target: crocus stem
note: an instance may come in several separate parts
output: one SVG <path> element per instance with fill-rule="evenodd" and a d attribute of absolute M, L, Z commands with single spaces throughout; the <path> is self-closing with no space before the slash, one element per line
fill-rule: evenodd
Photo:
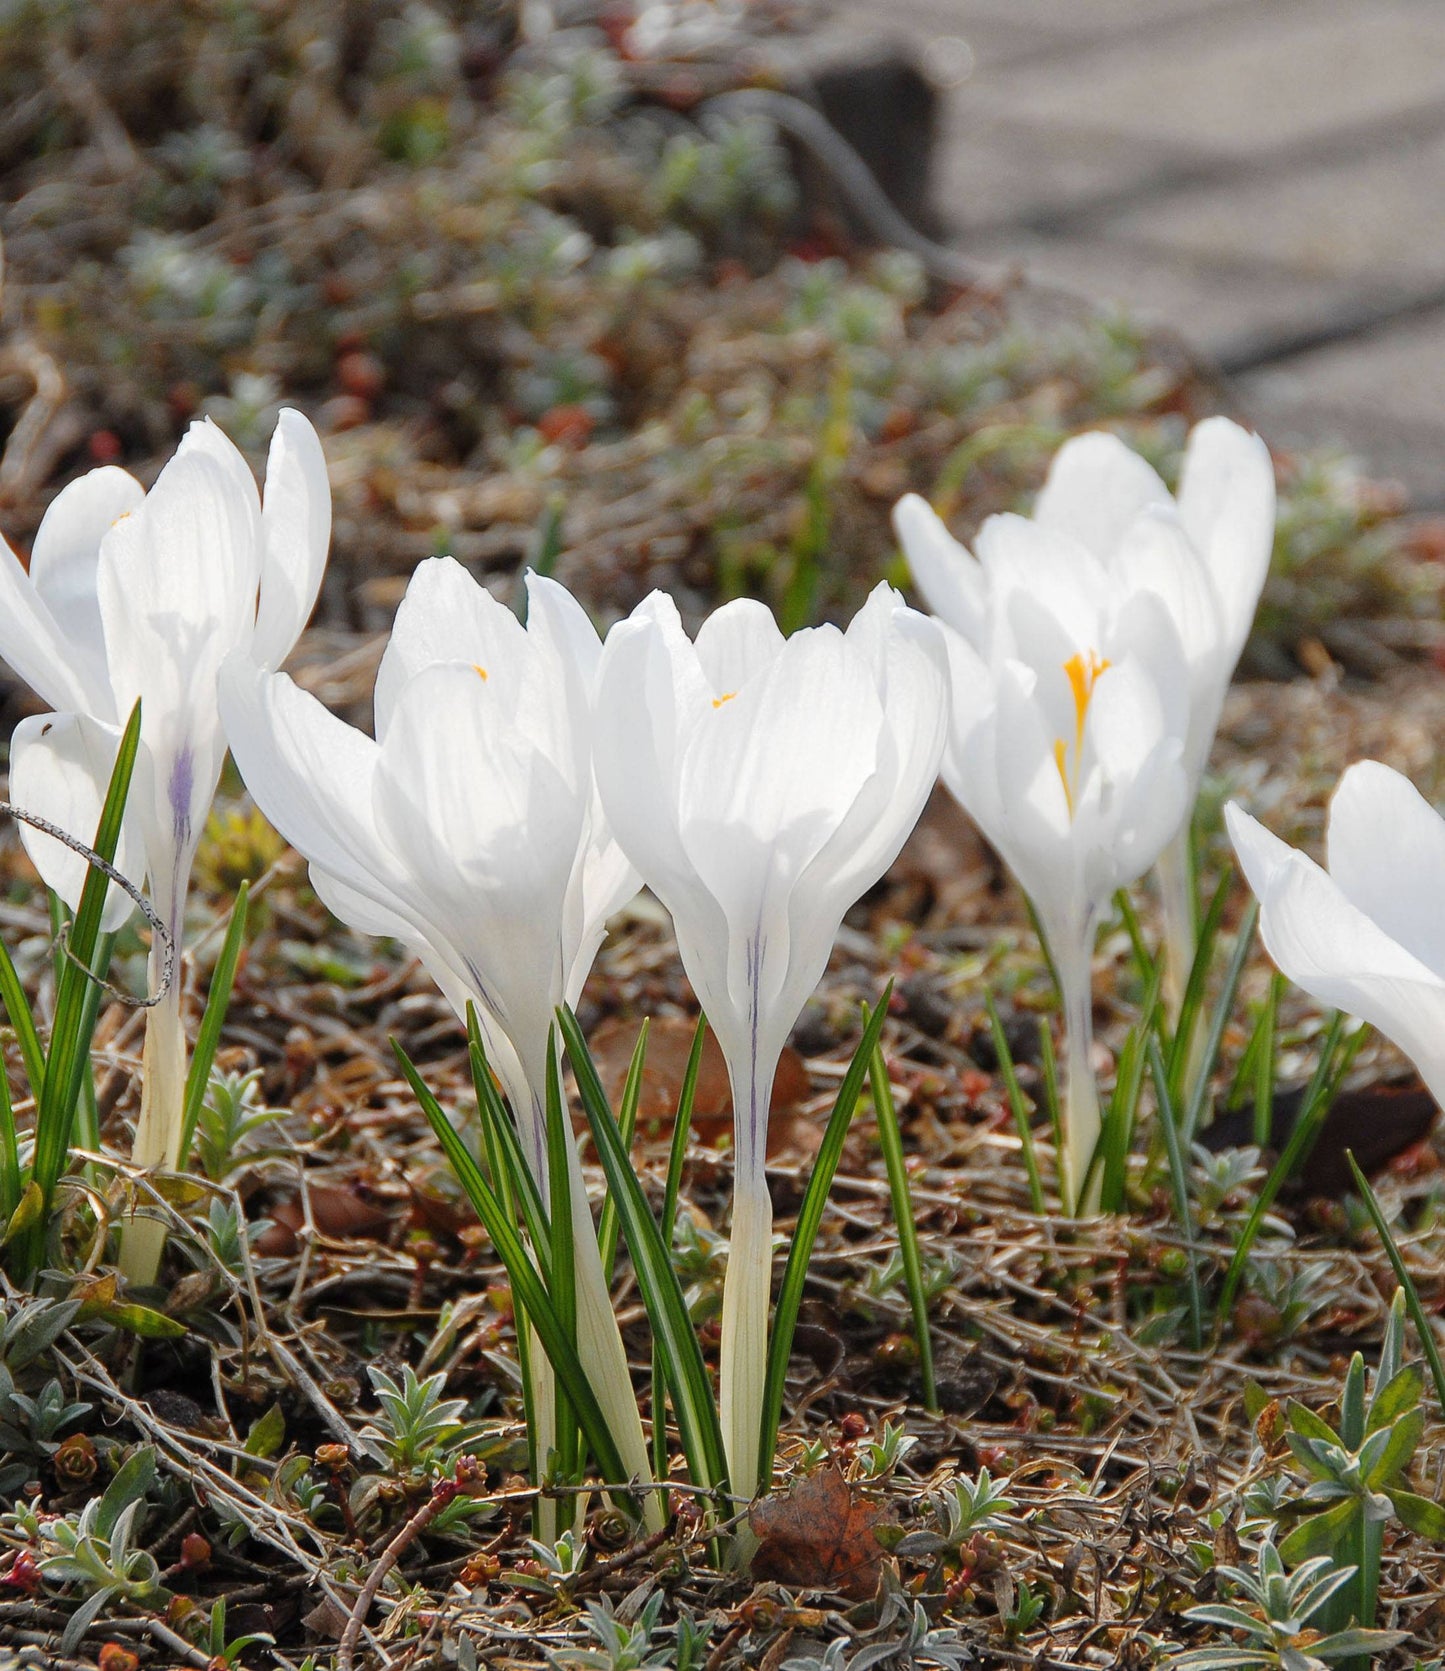
<path fill-rule="evenodd" d="M 1196 952 L 1195 893 L 1189 825 L 1187 821 L 1157 859 L 1156 870 L 1161 900 L 1164 948 L 1163 991 L 1171 1026 L 1178 1026 L 1186 989 Z"/>
<path fill-rule="evenodd" d="M 742 1499 L 752 1499 L 759 1487 L 759 1442 L 766 1367 L 771 1280 L 772 1208 L 765 1180 L 749 1183 L 738 1179 L 733 1200 L 729 1256 L 724 1286 L 720 1352 L 720 1422 L 732 1493 Z"/>
<path fill-rule="evenodd" d="M 536 1466 L 535 1486 L 541 1486 L 550 1472 L 550 1464 L 557 1440 L 555 1400 L 555 1375 L 539 1339 L 528 1322 L 527 1372 L 533 1432 L 531 1437 Z M 549 1548 L 555 1546 L 560 1530 L 560 1505 L 557 1499 L 544 1496 L 538 1499 L 533 1527 L 539 1540 Z M 574 1509 L 582 1500 L 575 1496 L 571 1501 Z"/>
<path fill-rule="evenodd" d="M 648 1479 L 652 1472 L 636 1396 L 600 1256 L 595 1227 L 569 1117 L 564 1112 L 563 1127 L 570 1184 L 577 1329 L 577 1354 L 631 1479 Z M 531 1152 L 530 1133 L 545 1129 L 545 1109 L 540 1100 L 529 1092 L 524 1103 L 521 1085 L 509 1087 L 514 1107 L 530 1107 L 532 1126 L 523 1135 L 524 1152 Z M 644 1497 L 644 1520 L 649 1531 L 659 1530 L 665 1521 L 660 1494 L 653 1492 Z M 552 1410 L 551 1373 L 548 1365 L 548 1394 L 535 1400 L 536 1410 Z M 544 1199 L 549 1195 L 544 1160 L 537 1182 Z M 539 1461 L 545 1463 L 546 1451 L 539 1428 L 537 1447 Z M 534 1361 L 545 1363 L 540 1343 L 536 1343 Z"/>
<path fill-rule="evenodd" d="M 1054 945 L 1061 990 L 1065 1029 L 1065 1152 L 1060 1161 L 1065 1211 L 1079 1217 L 1097 1210 L 1102 1180 L 1097 1168 L 1085 1191 L 1085 1181 L 1101 1129 L 1100 1103 L 1092 1063 L 1093 1029 L 1091 959 L 1094 926 L 1091 914 L 1071 944 L 1061 936 Z"/>
<path fill-rule="evenodd" d="M 180 981 L 177 973 L 162 1000 L 148 1011 L 143 1049 L 141 1106 L 132 1153 L 133 1163 L 140 1168 L 175 1169 L 182 1162 L 178 1150 L 183 1132 L 187 1046 L 181 1007 Z M 129 1214 L 123 1226 L 119 1266 L 129 1282 L 143 1286 L 155 1281 L 166 1236 L 165 1226 L 159 1219 L 140 1213 Z M 152 948 L 148 976 L 154 985 L 160 982 L 165 950 L 159 945 Z"/>
<path fill-rule="evenodd" d="M 729 1254 L 724 1286 L 721 1327 L 719 1415 L 730 1486 L 735 1498 L 751 1499 L 759 1489 L 759 1448 L 766 1373 L 772 1256 L 772 1207 L 765 1176 L 766 1127 L 775 1063 L 752 1060 L 742 1072 L 732 1076 L 736 1157 Z"/>
<path fill-rule="evenodd" d="M 569 1123 L 567 1130 L 572 1212 L 574 1226 L 578 1353 L 623 1461 L 633 1479 L 650 1478 L 651 1461 L 612 1300 L 603 1272 L 596 1232 Z M 660 1531 L 665 1522 L 662 1494 L 648 1491 L 643 1500 L 644 1522 L 649 1532 Z"/>

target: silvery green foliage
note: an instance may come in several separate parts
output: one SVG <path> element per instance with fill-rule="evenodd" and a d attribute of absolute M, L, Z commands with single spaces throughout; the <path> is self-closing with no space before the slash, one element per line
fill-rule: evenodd
<path fill-rule="evenodd" d="M 962 1671 L 978 1662 L 973 1650 L 956 1629 L 932 1624 L 921 1602 L 898 1599 L 899 1605 L 891 1610 L 886 1606 L 878 1627 L 869 1635 L 875 1639 L 852 1640 L 842 1636 L 833 1639 L 820 1653 L 796 1656 L 783 1661 L 782 1671 L 873 1671 L 877 1667 L 896 1667 L 903 1671 L 913 1668 L 938 1667 L 943 1671 Z"/>
<path fill-rule="evenodd" d="M 381 1407 L 375 1422 L 363 1430 L 363 1437 L 378 1441 L 396 1471 L 435 1471 L 444 1469 L 473 1430 L 462 1420 L 467 1405 L 463 1399 L 443 1399 L 446 1376 L 440 1372 L 420 1380 L 409 1365 L 403 1369 L 400 1383 L 380 1369 L 370 1368 L 368 1372 Z"/>
<path fill-rule="evenodd" d="M 1405 1489 L 1404 1481 L 1424 1432 L 1423 1378 L 1417 1366 L 1402 1364 L 1405 1312 L 1403 1291 L 1397 1290 L 1382 1346 L 1379 1366 L 1368 1385 L 1362 1355 L 1354 1355 L 1345 1379 L 1338 1429 L 1304 1406 L 1292 1401 L 1287 1408 L 1289 1448 L 1310 1482 L 1294 1504 L 1308 1512 L 1280 1544 L 1285 1560 L 1299 1560 L 1326 1554 L 1337 1557 L 1356 1546 L 1356 1534 L 1369 1532 L 1374 1555 L 1361 1577 L 1367 1587 L 1359 1610 L 1365 1623 L 1372 1622 L 1379 1561 L 1379 1531 L 1394 1518 L 1422 1537 L 1445 1542 L 1445 1506 Z"/>
<path fill-rule="evenodd" d="M 1217 1574 L 1237 1591 L 1247 1607 L 1231 1602 L 1207 1604 L 1188 1609 L 1183 1616 L 1192 1622 L 1220 1627 L 1234 1635 L 1230 1642 L 1178 1652 L 1163 1662 L 1168 1671 L 1320 1671 L 1352 1656 L 1382 1652 L 1404 1640 L 1407 1632 L 1351 1628 L 1321 1635 L 1304 1647 L 1298 1643 L 1328 1602 L 1356 1577 L 1355 1566 L 1338 1566 L 1330 1556 L 1316 1556 L 1289 1573 L 1273 1540 L 1266 1539 L 1259 1548 L 1254 1569 L 1221 1565 Z"/>
<path fill-rule="evenodd" d="M 0 1451 L 6 1454 L 0 1469 L 0 1492 L 10 1493 L 32 1478 L 38 1463 L 58 1448 L 64 1429 L 92 1408 L 88 1403 L 69 1401 L 59 1380 L 48 1379 L 32 1392 L 22 1391 L 17 1376 L 40 1359 L 69 1325 L 80 1309 L 79 1302 L 34 1298 L 8 1309 L 0 1323 Z"/>
<path fill-rule="evenodd" d="M 40 1573 L 49 1585 L 77 1588 L 84 1599 L 68 1622 L 61 1643 L 61 1653 L 72 1654 L 90 1624 L 107 1605 L 119 1601 L 140 1605 L 152 1599 L 160 1587 L 160 1571 L 152 1555 L 136 1546 L 143 1527 L 147 1497 L 157 1481 L 154 1449 L 147 1446 L 134 1452 L 117 1473 L 103 1494 L 88 1501 L 78 1513 L 40 1524 L 42 1547 L 50 1551 L 39 1562 Z"/>

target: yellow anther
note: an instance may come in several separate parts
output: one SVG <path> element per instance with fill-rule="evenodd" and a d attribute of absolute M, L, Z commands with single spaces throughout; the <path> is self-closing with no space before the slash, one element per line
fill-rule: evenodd
<path fill-rule="evenodd" d="M 719 708 L 724 704 L 732 700 L 736 697 L 737 691 L 726 693 L 719 697 L 713 699 L 712 704 L 715 709 Z"/>
<path fill-rule="evenodd" d="M 1073 794 L 1068 772 L 1066 748 L 1063 739 L 1056 739 L 1053 750 L 1055 762 L 1061 779 L 1066 799 L 1066 803 L 1071 819 L 1074 811 Z"/>
<path fill-rule="evenodd" d="M 486 669 L 478 664 L 473 664 L 474 670 L 484 682 L 487 681 L 489 676 Z"/>
<path fill-rule="evenodd" d="M 1111 665 L 1110 661 L 1091 650 L 1075 654 L 1062 665 L 1070 685 L 1075 705 L 1077 734 L 1081 740 L 1088 708 L 1097 680 Z"/>
<path fill-rule="evenodd" d="M 133 514 L 131 510 L 125 510 L 115 518 L 110 526 L 113 527 L 117 526 Z"/>
<path fill-rule="evenodd" d="M 1069 750 L 1062 738 L 1055 740 L 1053 753 L 1064 789 L 1070 817 L 1074 815 L 1078 773 L 1080 768 L 1088 709 L 1098 680 L 1112 664 L 1092 650 L 1074 654 L 1062 665 L 1073 697 L 1076 718 L 1072 766 L 1070 771 Z"/>

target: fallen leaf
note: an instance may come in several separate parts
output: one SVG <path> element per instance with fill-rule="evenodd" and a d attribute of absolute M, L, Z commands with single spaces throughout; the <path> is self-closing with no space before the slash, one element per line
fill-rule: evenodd
<path fill-rule="evenodd" d="M 1352 1186 L 1344 1151 L 1350 1150 L 1367 1176 L 1372 1176 L 1430 1132 L 1437 1113 L 1437 1103 L 1418 1081 L 1404 1085 L 1376 1085 L 1341 1092 L 1332 1104 L 1314 1144 L 1296 1176 L 1306 1194 L 1334 1199 L 1349 1192 Z M 1212 1150 L 1253 1143 L 1253 1107 L 1247 1107 L 1218 1117 L 1201 1133 L 1201 1141 Z M 1296 1087 L 1274 1094 L 1270 1148 L 1281 1150 L 1292 1132 L 1303 1098 L 1303 1088 Z"/>
<path fill-rule="evenodd" d="M 675 1015 L 654 1018 L 650 1025 L 639 1100 L 637 1129 L 639 1140 L 658 1143 L 670 1140 L 697 1022 Z M 813 1130 L 809 1122 L 793 1118 L 798 1105 L 810 1095 L 811 1085 L 801 1057 L 790 1047 L 785 1047 L 774 1082 L 767 1154 L 774 1158 L 788 1148 L 814 1152 L 818 1141 L 808 1142 Z M 732 1133 L 731 1100 L 725 1058 L 711 1029 L 706 1032 L 693 1109 L 693 1129 L 699 1141 L 713 1147 Z M 594 1030 L 588 1046 L 614 1110 L 620 1100 L 641 1026 L 637 1018 L 609 1017 Z"/>
<path fill-rule="evenodd" d="M 796 1589 L 825 1589 L 855 1600 L 868 1600 L 876 1591 L 885 1551 L 875 1534 L 884 1512 L 850 1485 L 838 1468 L 829 1465 L 797 1482 L 786 1494 L 769 1496 L 752 1508 L 748 1523 L 760 1543 L 751 1563 L 754 1579 L 769 1579 Z"/>
<path fill-rule="evenodd" d="M 371 1197 L 364 1184 L 354 1182 L 340 1184 L 314 1183 L 309 1190 L 313 1222 L 321 1235 L 339 1240 L 368 1238 L 389 1228 L 401 1203 Z M 255 1243 L 256 1251 L 264 1257 L 290 1257 L 299 1247 L 298 1234 L 305 1221 L 299 1197 L 290 1194 L 267 1204 L 260 1214 L 272 1222 Z"/>

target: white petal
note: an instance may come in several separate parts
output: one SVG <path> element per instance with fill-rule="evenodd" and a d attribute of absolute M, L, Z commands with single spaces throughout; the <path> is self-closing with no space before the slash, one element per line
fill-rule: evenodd
<path fill-rule="evenodd" d="M 911 610 L 896 607 L 890 624 L 888 666 L 876 675 L 884 701 L 884 723 L 874 770 L 829 838 L 793 884 L 789 904 L 789 968 L 775 1002 L 781 1022 L 789 1031 L 826 967 L 837 930 L 847 909 L 883 876 L 906 842 L 936 781 L 948 724 L 948 667 L 941 629 Z"/>
<path fill-rule="evenodd" d="M 1196 789 L 1211 750 L 1233 663 L 1223 639 L 1211 587 L 1195 585 L 1203 578 L 1202 566 L 1193 550 L 1169 532 L 1155 549 L 1162 562 L 1154 567 L 1155 578 L 1125 597 L 1119 609 L 1111 639 L 1111 656 L 1136 658 L 1148 673 L 1163 705 L 1165 729 L 1184 740 L 1186 768 Z M 1181 614 L 1193 622 L 1194 647 L 1187 647 L 1179 628 Z M 1162 518 L 1147 515 L 1140 523 L 1162 523 Z"/>
<path fill-rule="evenodd" d="M 274 669 L 286 659 L 313 611 L 323 576 L 331 534 L 331 495 L 324 454 L 315 430 L 299 411 L 282 409 L 269 449 L 262 515 L 263 556 L 252 654 L 260 665 Z"/>
<path fill-rule="evenodd" d="M 1027 668 L 1008 662 L 999 675 L 994 765 L 1003 820 L 998 847 L 1037 908 L 1053 917 L 1073 910 L 1079 890 L 1079 863 L 1068 796 L 1054 753 L 1055 738 L 1046 727 Z"/>
<path fill-rule="evenodd" d="M 358 932 L 396 939 L 421 961 L 458 1018 L 465 1025 L 469 1003 L 476 1008 L 487 1059 L 515 1108 L 525 1111 L 531 1094 L 521 1064 L 496 1017 L 489 1011 L 453 948 L 428 941 L 405 916 L 389 912 L 314 864 L 308 867 L 312 886 L 329 911 Z"/>
<path fill-rule="evenodd" d="M 1276 498 L 1274 468 L 1268 450 L 1260 438 L 1220 416 L 1199 423 L 1191 433 L 1183 464 L 1178 502 L 1181 521 L 1192 542 L 1205 558 L 1219 598 L 1226 641 L 1232 650 L 1231 672 L 1248 635 L 1273 550 Z"/>
<path fill-rule="evenodd" d="M 156 776 L 151 842 L 171 830 L 181 851 L 198 839 L 225 753 L 216 705 L 220 666 L 232 649 L 250 643 L 259 570 L 259 505 L 254 484 L 239 455 L 212 425 L 195 425 L 140 507 L 109 530 L 103 542 L 99 572 L 99 597 L 117 714 L 126 715 L 138 697 L 143 703 L 142 736 L 152 752 Z"/>
<path fill-rule="evenodd" d="M 1245 812 L 1235 801 L 1225 805 L 1224 814 L 1227 831 L 1246 880 L 1258 899 L 1263 900 L 1291 859 L 1294 849 Z"/>
<path fill-rule="evenodd" d="M 672 915 L 683 963 L 697 996 L 728 1052 L 725 1030 L 736 1031 L 727 990 L 727 922 L 717 902 L 704 888 L 681 840 L 678 781 L 685 739 L 714 713 L 713 697 L 671 599 L 655 592 L 608 632 L 598 676 L 594 763 L 604 814 L 621 850 Z"/>
<path fill-rule="evenodd" d="M 984 573 L 972 554 L 949 534 L 941 519 L 920 496 L 909 494 L 895 506 L 892 515 L 894 528 L 907 560 L 913 580 L 929 609 L 949 626 L 976 646 L 982 644 L 988 619 Z"/>
<path fill-rule="evenodd" d="M 1330 802 L 1327 839 L 1327 869 L 1347 899 L 1437 974 L 1445 977 L 1445 821 L 1404 776 L 1379 762 L 1367 761 L 1352 765 L 1343 775 Z"/>
<path fill-rule="evenodd" d="M 0 538 L 0 655 L 20 678 L 54 708 L 95 713 L 109 719 L 114 717 L 113 701 L 105 678 L 103 657 L 97 665 L 78 653 L 37 593 L 17 554 Z"/>
<path fill-rule="evenodd" d="M 1229 830 L 1245 869 L 1261 900 L 1260 932 L 1269 953 L 1284 974 L 1322 1003 L 1358 1016 L 1378 1028 L 1411 1058 L 1438 1102 L 1445 1097 L 1445 982 L 1350 902 L 1335 881 L 1307 857 L 1277 842 L 1232 804 L 1226 810 Z"/>
<path fill-rule="evenodd" d="M 125 471 L 113 466 L 94 470 L 65 487 L 48 508 L 34 541 L 29 572 L 31 583 L 78 657 L 88 659 L 103 677 L 106 654 L 97 593 L 97 573 L 102 539 L 114 522 L 136 510 L 145 496 L 141 485 Z"/>
<path fill-rule="evenodd" d="M 27 718 L 19 723 L 12 738 L 9 797 L 20 809 L 44 818 L 89 845 L 93 845 L 120 742 L 119 730 L 82 715 L 52 714 Z M 84 857 L 23 821 L 19 828 L 23 845 L 44 881 L 74 911 L 91 867 Z M 113 863 L 139 888 L 144 876 L 144 843 L 135 812 L 127 811 Z M 124 890 L 111 883 L 103 916 L 103 930 L 113 932 L 126 922 L 136 907 Z"/>
<path fill-rule="evenodd" d="M 1149 464 L 1112 433 L 1094 431 L 1072 438 L 1058 450 L 1034 509 L 1034 520 L 1044 527 L 1067 534 L 1084 545 L 1100 560 L 1108 562 L 1137 516 L 1149 506 L 1169 506 L 1173 503 L 1166 487 Z"/>
<path fill-rule="evenodd" d="M 892 863 L 911 832 L 936 781 L 949 728 L 951 684 L 949 654 L 941 625 L 904 606 L 896 593 L 892 593 L 880 659 L 873 669 L 875 685 L 884 709 L 883 739 L 879 743 L 879 769 L 885 768 L 881 807 L 865 816 L 863 796 L 858 797 L 843 823 L 814 863 L 837 869 L 832 886 L 846 897 L 839 914 L 876 883 Z M 848 644 L 857 642 L 855 630 L 884 589 L 879 587 L 848 629 Z"/>
<path fill-rule="evenodd" d="M 785 641 L 770 610 L 760 602 L 747 598 L 731 601 L 709 614 L 694 640 L 697 660 L 715 696 L 735 694 L 751 679 L 759 675 L 780 655 Z"/>
<path fill-rule="evenodd" d="M 1112 592 L 1107 572 L 1089 550 L 1071 535 L 1008 513 L 987 518 L 975 542 L 988 581 L 994 626 L 1016 631 L 1018 600 L 1027 597 L 1037 609 L 1046 610 L 1075 647 L 1099 644 L 1102 618 Z M 1019 644 L 1018 655 L 1032 665 L 1039 665 L 1026 644 Z M 1007 638 L 994 648 L 1007 649 Z"/>
<path fill-rule="evenodd" d="M 602 650 L 601 638 L 586 611 L 565 586 L 530 570 L 525 577 L 528 601 L 527 632 L 555 657 L 559 665 L 576 669 L 588 693 L 593 690 Z"/>
<path fill-rule="evenodd" d="M 681 843 L 677 785 L 685 742 L 695 726 L 713 712 L 713 697 L 671 599 L 655 592 L 608 632 L 598 676 L 594 765 L 604 812 L 618 842 L 647 884 L 672 911 L 676 897 L 696 890 L 696 872 Z"/>
<path fill-rule="evenodd" d="M 1163 730 L 1183 740 L 1190 738 L 1201 714 L 1197 704 L 1199 688 L 1194 682 L 1174 620 L 1161 597 L 1147 589 L 1125 599 L 1115 619 L 1108 646 L 1109 656 L 1116 661 L 1135 660 L 1147 676 L 1160 706 Z M 1208 725 L 1205 754 L 1213 737 L 1213 720 Z M 1217 704 L 1211 712 L 1217 719 Z"/>
<path fill-rule="evenodd" d="M 1107 779 L 1116 783 L 1134 778 L 1143 759 L 1153 750 L 1165 733 L 1163 710 L 1157 689 L 1137 659 L 1130 657 L 1106 669 L 1095 681 L 1087 715 L 1088 738 L 1099 767 Z"/>
<path fill-rule="evenodd" d="M 424 938 L 433 933 L 430 918 L 417 905 L 410 881 L 378 832 L 373 812 L 378 745 L 333 715 L 311 695 L 297 688 L 285 674 L 267 674 L 238 653 L 226 664 L 221 677 L 221 708 L 231 749 L 246 787 L 265 816 L 309 862 L 367 901 L 372 911 L 385 914 L 387 934 L 393 932 L 393 914 L 411 923 L 415 934 Z M 364 932 L 376 932 L 370 918 L 352 923 Z"/>
<path fill-rule="evenodd" d="M 489 1006 L 505 1027 L 524 1063 L 543 1061 L 552 1011 L 563 998 L 570 956 L 563 942 L 563 913 L 570 875 L 580 846 L 591 785 L 569 782 L 533 740 L 498 712 L 499 698 L 472 667 L 453 663 L 427 669 L 407 684 L 391 718 L 377 771 L 374 802 L 378 827 L 392 850 L 435 900 L 449 940 L 461 952 Z"/>
<path fill-rule="evenodd" d="M 394 622 L 393 631 L 379 666 L 374 695 L 375 732 L 379 740 L 384 742 L 401 689 L 420 672 L 441 662 L 467 662 L 482 668 L 516 704 L 531 657 L 527 634 L 515 615 L 453 558 L 444 557 L 425 560 L 414 572 Z"/>
<path fill-rule="evenodd" d="M 963 804 L 967 804 L 955 782 L 968 783 L 968 773 L 960 777 L 963 755 L 981 726 L 990 721 L 996 706 L 996 696 L 992 674 L 979 652 L 958 633 L 941 623 L 940 630 L 947 655 L 949 674 L 949 714 L 947 734 L 940 770 L 951 791 Z M 985 778 L 993 779 L 993 773 L 984 773 Z"/>
<path fill-rule="evenodd" d="M 1213 581 L 1203 558 L 1188 537 L 1179 519 L 1170 511 L 1153 510 L 1138 517 L 1122 537 L 1111 570 L 1127 591 L 1150 591 L 1159 597 L 1168 611 L 1191 666 L 1218 658 L 1224 627 Z"/>

